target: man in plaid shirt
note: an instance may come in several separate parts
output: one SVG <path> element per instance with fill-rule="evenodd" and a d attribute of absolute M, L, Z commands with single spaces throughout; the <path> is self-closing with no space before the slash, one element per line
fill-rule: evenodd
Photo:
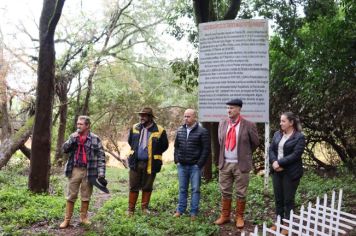
<path fill-rule="evenodd" d="M 105 178 L 105 155 L 102 144 L 98 136 L 91 132 L 90 131 L 90 118 L 87 116 L 79 116 L 77 123 L 77 131 L 70 135 L 69 139 L 63 144 L 63 152 L 68 154 L 69 157 L 65 167 L 65 174 L 68 179 L 68 187 L 66 197 L 67 200 L 65 218 L 59 228 L 66 228 L 69 226 L 72 215 L 73 214 L 74 204 L 78 196 L 79 189 L 80 191 L 81 199 L 80 222 L 83 224 L 90 224 L 87 215 L 90 199 L 93 190 L 93 186 L 88 179 L 92 177 L 95 178 Z"/>

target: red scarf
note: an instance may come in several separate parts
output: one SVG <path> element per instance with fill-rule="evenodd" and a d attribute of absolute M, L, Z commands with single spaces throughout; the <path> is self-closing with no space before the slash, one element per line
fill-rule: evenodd
<path fill-rule="evenodd" d="M 79 138 L 79 145 L 77 150 L 76 157 L 77 163 L 79 158 L 80 149 L 82 149 L 82 162 L 83 164 L 87 164 L 87 159 L 85 150 L 84 145 L 86 141 L 87 137 L 88 136 L 84 136 L 80 135 Z"/>
<path fill-rule="evenodd" d="M 236 121 L 237 122 L 233 124 L 230 119 L 229 124 L 230 128 L 226 136 L 225 145 L 226 150 L 229 150 L 230 148 L 230 151 L 234 150 L 234 149 L 236 145 L 236 127 L 239 123 L 241 119 L 241 118 L 240 114 L 238 118 Z"/>

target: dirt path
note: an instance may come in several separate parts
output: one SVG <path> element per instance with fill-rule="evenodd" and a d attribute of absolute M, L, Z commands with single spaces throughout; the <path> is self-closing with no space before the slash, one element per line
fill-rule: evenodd
<path fill-rule="evenodd" d="M 224 225 L 220 227 L 220 230 L 219 235 L 222 236 L 236 236 L 241 235 L 242 231 L 246 232 L 245 233 L 245 235 L 248 235 L 253 232 L 255 226 L 250 223 L 251 222 L 245 221 L 245 226 L 243 230 L 236 228 L 234 220 L 229 223 L 225 224 Z"/>

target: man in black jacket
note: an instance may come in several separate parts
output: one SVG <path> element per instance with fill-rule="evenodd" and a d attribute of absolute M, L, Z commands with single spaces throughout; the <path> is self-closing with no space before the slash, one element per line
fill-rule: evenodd
<path fill-rule="evenodd" d="M 197 213 L 198 215 L 200 196 L 201 171 L 210 153 L 211 148 L 209 135 L 207 130 L 199 125 L 196 118 L 196 112 L 192 109 L 187 109 L 184 114 L 184 120 L 185 124 L 178 129 L 175 141 L 174 160 L 178 167 L 179 187 L 179 194 L 178 205 L 174 217 L 180 217 L 185 211 L 187 207 L 187 202 L 189 181 L 191 185 L 191 204 L 190 215 L 192 220 L 195 220 Z"/>
<path fill-rule="evenodd" d="M 166 132 L 164 128 L 154 122 L 155 117 L 151 108 L 145 107 L 138 113 L 140 117 L 140 123 L 134 125 L 130 130 L 128 141 L 131 148 L 131 153 L 128 159 L 130 169 L 129 174 L 129 187 L 130 185 L 129 200 L 128 215 L 133 216 L 140 189 L 142 191 L 142 196 L 141 207 L 143 213 L 149 213 L 148 208 L 149 203 L 152 191 L 153 183 L 155 179 L 156 173 L 160 172 L 162 164 L 162 154 L 168 149 L 168 140 Z"/>

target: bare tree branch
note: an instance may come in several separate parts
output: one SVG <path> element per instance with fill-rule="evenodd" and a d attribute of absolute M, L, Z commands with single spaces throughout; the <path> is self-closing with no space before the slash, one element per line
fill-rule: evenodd
<path fill-rule="evenodd" d="M 31 64 L 26 60 L 22 58 L 23 55 L 20 55 L 15 52 L 5 44 L 4 43 L 4 48 L 9 52 L 16 58 L 21 62 L 25 64 L 28 67 L 34 72 L 38 71 L 37 70 L 37 68 L 33 65 Z M 25 55 L 25 56 L 29 56 L 27 55 Z"/>

